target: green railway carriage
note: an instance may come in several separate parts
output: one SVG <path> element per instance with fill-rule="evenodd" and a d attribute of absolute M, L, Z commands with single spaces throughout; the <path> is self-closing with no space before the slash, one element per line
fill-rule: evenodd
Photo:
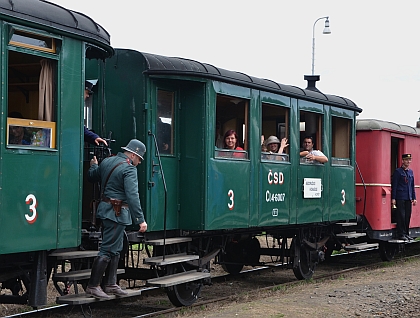
<path fill-rule="evenodd" d="M 220 264 L 230 273 L 238 273 L 244 265 L 260 265 L 260 255 L 269 255 L 281 263 L 292 267 L 297 278 L 311 278 L 317 263 L 336 248 L 340 249 L 342 243 L 336 234 L 343 233 L 342 221 L 355 219 L 355 118 L 361 110 L 349 99 L 321 93 L 315 86 L 318 76 L 309 76 L 306 90 L 222 69 L 192 60 L 167 57 L 125 49 L 116 49 L 116 54 L 105 62 L 105 70 L 96 63 L 88 63 L 88 73 L 101 79 L 104 90 L 97 88 L 97 99 L 94 103 L 94 127 L 110 133 L 118 141 L 112 146 L 115 153 L 133 137 L 142 140 L 148 148 L 143 164 L 139 167 L 139 183 L 140 195 L 148 224 L 148 231 L 144 236 L 138 235 L 135 228 L 127 231 L 126 265 L 131 263 L 132 248 L 140 243 L 154 246 L 152 256 L 143 260 L 159 273 L 152 279 L 139 275 L 148 285 L 165 287 L 172 302 L 176 305 L 189 305 L 195 301 L 202 286 L 207 282 L 211 259 Z M 328 157 L 328 162 L 322 164 L 309 161 L 299 154 L 305 136 L 310 136 L 318 149 Z M 282 154 L 273 154 L 263 148 L 263 140 L 269 137 L 288 138 L 290 144 Z M 236 131 L 240 147 L 236 150 L 228 150 L 219 144 L 221 135 L 230 130 Z M 258 238 L 263 233 L 273 239 L 275 248 L 261 248 Z M 177 258 L 177 261 L 167 261 L 165 257 Z"/>
<path fill-rule="evenodd" d="M 20 284 L 32 281 L 31 295 L 25 294 L 18 302 L 27 301 L 35 307 L 46 303 L 46 251 L 65 248 L 77 248 L 81 242 L 82 197 L 83 109 L 83 98 L 85 74 L 85 59 L 105 59 L 113 54 L 109 34 L 100 26 L 88 17 L 46 1 L 28 0 L 0 0 L 1 100 L 0 159 L 0 255 L 2 288 L 9 288 L 15 293 L 8 298 L 1 296 L 1 302 L 14 302 L 14 295 L 17 299 Z M 31 272 L 33 260 L 39 265 L 35 272 Z"/>
<path fill-rule="evenodd" d="M 106 130 L 113 130 L 113 136 L 122 143 L 135 137 L 145 141 L 148 150 L 146 162 L 141 166 L 140 189 L 150 231 L 161 231 L 164 227 L 165 196 L 161 173 L 157 165 L 159 161 L 153 139 L 155 134 L 159 148 L 165 125 L 169 132 L 169 149 L 160 149 L 160 156 L 167 187 L 167 213 L 166 226 L 168 230 L 208 231 L 227 229 L 244 229 L 308 224 L 350 219 L 354 218 L 354 118 L 361 110 L 349 99 L 323 94 L 319 91 L 283 85 L 189 60 L 165 57 L 128 50 L 118 50 L 114 57 L 106 62 Z M 290 145 L 282 160 L 270 160 L 261 151 L 261 136 L 275 135 L 288 138 Z M 228 151 L 215 147 L 217 134 L 216 126 L 221 126 L 222 134 L 229 129 L 237 131 L 243 145 L 242 158 L 236 158 Z M 302 138 L 307 135 L 313 135 L 317 149 L 322 150 L 330 160 L 325 165 L 302 162 L 299 153 Z"/>

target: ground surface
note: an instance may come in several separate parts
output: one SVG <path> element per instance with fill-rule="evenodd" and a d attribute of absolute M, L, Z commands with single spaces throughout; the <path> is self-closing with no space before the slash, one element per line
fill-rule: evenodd
<path fill-rule="evenodd" d="M 260 275 L 246 276 L 240 279 L 227 278 L 224 283 L 204 287 L 199 300 L 203 301 L 224 296 L 230 296 L 229 300 L 222 303 L 205 305 L 195 308 L 184 308 L 182 313 L 167 315 L 169 317 L 204 317 L 208 318 L 223 317 L 267 317 L 271 318 L 290 317 L 296 318 L 308 317 L 314 318 L 337 317 L 420 317 L 420 258 L 412 258 L 407 261 L 401 260 L 389 263 L 381 263 L 380 268 L 348 273 L 335 280 L 315 280 L 308 282 L 297 282 L 291 270 L 275 269 Z M 63 316 L 70 317 L 84 317 L 82 316 L 108 318 L 117 316 L 121 318 L 138 316 L 152 308 L 165 308 L 172 307 L 165 294 L 146 297 L 133 301 L 109 302 L 108 306 L 102 309 L 98 307 L 86 308 L 84 314 L 77 306 Z M 0 316 L 8 315 L 21 312 L 23 306 L 1 304 Z M 315 272 L 315 276 L 328 272 L 321 263 Z M 220 266 L 213 265 L 212 270 L 213 275 L 222 273 Z M 370 262 L 377 263 L 379 257 L 376 251 L 375 256 Z M 280 286 L 282 283 L 294 281 L 295 285 Z M 54 303 L 54 291 L 52 286 L 50 303 Z M 344 263 L 354 260 L 353 256 L 342 262 Z M 258 289 L 267 286 L 274 286 L 270 289 Z M 54 317 L 47 314 L 42 317 Z"/>
<path fill-rule="evenodd" d="M 309 317 L 314 318 L 337 317 L 420 317 L 420 259 L 416 258 L 408 261 L 385 265 L 379 269 L 346 274 L 338 279 L 319 282 L 315 281 L 278 290 L 263 291 L 241 295 L 232 301 L 217 305 L 209 305 L 204 308 L 191 310 L 182 317 L 204 317 L 208 318 L 223 317 L 271 317 L 276 318 L 285 317 Z"/>

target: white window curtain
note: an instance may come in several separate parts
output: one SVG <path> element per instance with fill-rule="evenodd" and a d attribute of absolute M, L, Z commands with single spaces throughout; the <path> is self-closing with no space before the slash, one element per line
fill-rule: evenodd
<path fill-rule="evenodd" d="M 53 65 L 52 61 L 45 59 L 40 60 L 41 68 L 39 83 L 39 107 L 38 120 L 48 121 L 52 121 L 53 117 L 53 98 L 52 100 L 53 92 Z"/>

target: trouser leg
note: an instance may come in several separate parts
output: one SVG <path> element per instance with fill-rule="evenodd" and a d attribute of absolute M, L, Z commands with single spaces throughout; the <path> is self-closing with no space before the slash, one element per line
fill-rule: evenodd
<path fill-rule="evenodd" d="M 117 272 L 120 255 L 120 251 L 122 250 L 123 246 L 123 241 L 125 226 L 112 221 L 107 219 L 103 220 L 104 228 L 103 239 L 100 250 L 99 255 L 107 255 L 110 259 L 110 263 L 106 272 L 103 284 L 104 291 L 109 294 L 113 294 L 121 296 L 127 295 L 127 292 L 122 290 L 116 283 L 117 281 Z"/>
<path fill-rule="evenodd" d="M 405 207 L 404 200 L 396 200 L 397 210 L 397 226 L 396 224 L 397 231 L 397 236 L 398 238 L 406 234 L 405 232 L 406 227 L 405 222 Z"/>
<path fill-rule="evenodd" d="M 90 279 L 89 280 L 88 286 L 86 289 L 86 293 L 92 295 L 93 297 L 100 298 L 109 298 L 109 296 L 103 292 L 100 286 L 99 286 L 102 278 L 107 267 L 111 260 L 107 257 L 101 256 L 97 256 L 99 257 L 96 257 L 92 266 L 91 275 Z"/>
<path fill-rule="evenodd" d="M 410 200 L 406 200 L 405 203 L 405 230 L 407 235 L 409 235 L 409 228 L 412 211 L 412 204 Z"/>

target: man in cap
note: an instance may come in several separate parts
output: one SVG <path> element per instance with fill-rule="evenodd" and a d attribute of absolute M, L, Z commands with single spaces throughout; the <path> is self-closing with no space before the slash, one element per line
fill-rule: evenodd
<path fill-rule="evenodd" d="M 117 270 L 120 257 L 120 253 L 123 247 L 123 239 L 125 227 L 132 224 L 132 219 L 135 224 L 139 224 L 139 232 L 145 232 L 147 228 L 140 202 L 138 190 L 138 179 L 136 166 L 140 164 L 146 151 L 145 145 L 137 139 L 132 139 L 126 147 L 121 147 L 124 151 L 123 153 L 119 152 L 116 156 L 105 158 L 99 166 L 95 155 L 90 163 L 90 168 L 88 172 L 88 180 L 91 182 L 101 182 L 101 201 L 98 207 L 97 213 L 97 217 L 102 220 L 103 228 L 103 237 L 99 253 L 94 262 L 92 268 L 91 275 L 86 292 L 97 298 L 109 298 L 108 294 L 113 294 L 119 296 L 123 296 L 128 294 L 117 285 Z M 105 272 L 105 277 L 103 283 L 104 289 L 102 290 L 100 286 L 101 280 Z"/>
<path fill-rule="evenodd" d="M 409 235 L 409 227 L 412 210 L 412 205 L 416 205 L 416 195 L 414 185 L 414 176 L 413 171 L 409 169 L 412 159 L 411 154 L 402 154 L 402 166 L 394 171 L 391 184 L 391 204 L 397 206 L 397 238 L 406 241 L 413 240 Z"/>
<path fill-rule="evenodd" d="M 89 130 L 84 125 L 84 140 L 89 143 L 95 145 L 99 145 L 99 143 L 103 143 L 103 144 L 107 145 L 107 143 L 104 139 L 100 138 L 97 134 Z M 86 101 L 88 97 L 92 94 L 93 94 L 93 86 L 97 84 L 97 80 L 87 80 L 85 81 L 84 100 Z"/>

